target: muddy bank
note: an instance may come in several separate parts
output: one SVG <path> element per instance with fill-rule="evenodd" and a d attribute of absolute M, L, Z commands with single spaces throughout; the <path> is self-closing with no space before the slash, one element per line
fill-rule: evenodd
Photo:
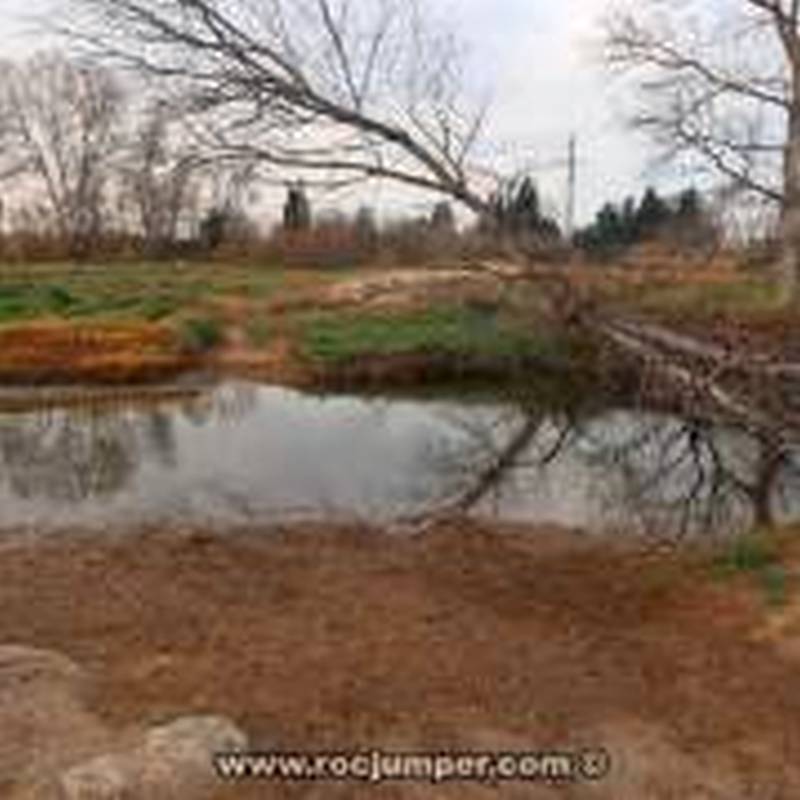
<path fill-rule="evenodd" d="M 501 382 L 520 383 L 542 379 L 567 381 L 571 376 L 577 380 L 579 372 L 589 370 L 591 365 L 549 359 L 534 355 L 508 358 L 477 356 L 458 356 L 445 352 L 430 352 L 377 356 L 364 355 L 329 366 L 315 365 L 309 368 L 309 385 L 326 389 L 347 390 L 370 389 L 392 387 L 401 388 L 472 381 L 479 382 Z"/>
<path fill-rule="evenodd" d="M 0 332 L 0 382 L 6 389 L 0 396 L 0 405 L 13 404 L 27 387 L 44 389 L 42 396 L 69 396 L 69 387 L 132 387 L 135 391 L 165 387 L 171 392 L 228 378 L 244 378 L 302 389 L 353 390 L 383 388 L 401 388 L 466 381 L 520 382 L 538 378 L 577 380 L 581 373 L 589 383 L 598 377 L 592 359 L 579 350 L 557 358 L 535 353 L 514 355 L 456 354 L 444 349 L 392 354 L 369 353 L 328 363 L 310 359 L 292 342 L 283 337 L 262 348 L 223 345 L 203 353 L 186 353 L 168 330 L 155 326 L 151 329 L 132 326 L 102 326 L 84 330 L 58 326 L 34 326 Z"/>
<path fill-rule="evenodd" d="M 551 747 L 607 747 L 616 766 L 610 778 L 592 789 L 592 798 L 726 797 L 730 800 L 796 796 L 800 790 L 798 764 L 800 673 L 790 651 L 760 635 L 767 618 L 762 599 L 745 585 L 711 580 L 704 554 L 674 555 L 549 529 L 501 528 L 453 520 L 424 537 L 387 536 L 367 528 L 314 526 L 252 530 L 218 536 L 208 531 L 147 531 L 134 536 L 54 537 L 43 541 L 4 539 L 0 564 L 0 641 L 55 649 L 98 675 L 90 706 L 113 729 L 194 714 L 225 714 L 237 723 L 256 747 L 279 746 L 286 749 L 344 748 L 533 750 Z M 552 790 L 536 786 L 395 785 L 369 789 L 377 797 L 552 797 Z M 359 786 L 221 786 L 217 797 L 361 797 Z"/>
<path fill-rule="evenodd" d="M 427 269 L 367 270 L 342 278 L 313 273 L 280 277 L 258 272 L 259 283 L 244 282 L 232 295 L 222 290 L 231 277 L 216 267 L 211 284 L 221 290 L 193 304 L 158 305 L 164 298 L 155 290 L 164 282 L 188 283 L 200 293 L 203 273 L 183 269 L 153 278 L 151 305 L 132 305 L 127 323 L 114 315 L 131 299 L 108 288 L 106 317 L 65 316 L 38 306 L 23 309 L 28 315 L 0 329 L 0 383 L 7 385 L 91 384 L 95 385 L 158 384 L 200 369 L 224 377 L 249 377 L 296 387 L 346 388 L 401 387 L 466 379 L 507 381 L 525 373 L 555 369 L 570 372 L 593 370 L 606 377 L 619 359 L 611 359 L 598 369 L 594 361 L 598 343 L 590 330 L 582 333 L 576 349 L 563 322 L 571 299 L 552 297 L 541 289 L 569 278 L 577 300 L 588 300 L 595 290 L 611 312 L 619 303 L 622 313 L 650 316 L 733 349 L 789 359 L 799 351 L 798 322 L 794 310 L 774 307 L 762 297 L 764 287 L 745 283 L 729 270 L 718 270 L 709 286 L 721 281 L 725 293 L 684 297 L 680 292 L 696 282 L 705 285 L 699 264 L 669 279 L 674 291 L 659 292 L 661 269 L 649 256 L 646 270 L 633 264 L 617 269 L 571 265 L 569 269 L 536 267 L 529 284 L 515 264 L 449 265 Z M 645 293 L 614 295 L 634 277 Z M 71 290 L 79 300 L 92 288 L 81 284 Z M 93 275 L 91 280 L 111 279 L 115 269 Z M 97 313 L 105 307 L 88 304 Z"/>
<path fill-rule="evenodd" d="M 166 402 L 189 400 L 202 395 L 210 384 L 210 376 L 203 374 L 184 374 L 177 377 L 169 383 L 130 384 L 125 386 L 84 384 L 7 386 L 0 388 L 0 412 L 28 412 L 32 409 L 39 410 L 53 408 L 62 409 L 89 405 L 94 408 L 115 408 L 121 405 L 132 405 L 139 408 L 151 405 L 156 407 Z"/>
<path fill-rule="evenodd" d="M 521 298 L 512 302 L 502 279 L 453 269 L 369 273 L 342 283 L 323 282 L 300 291 L 286 286 L 273 297 L 223 297 L 158 322 L 132 319 L 127 322 L 95 319 L 39 319 L 0 329 L 0 383 L 7 385 L 143 385 L 170 382 L 200 370 L 218 377 L 247 377 L 300 388 L 349 388 L 400 387 L 465 380 L 509 380 L 541 371 L 566 373 L 586 368 L 588 347 L 575 348 L 568 334 L 545 317 L 540 296 L 524 300 L 524 310 L 514 311 Z"/>

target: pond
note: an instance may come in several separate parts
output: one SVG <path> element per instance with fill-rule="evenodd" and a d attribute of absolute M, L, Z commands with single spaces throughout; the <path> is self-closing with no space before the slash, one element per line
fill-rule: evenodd
<path fill-rule="evenodd" d="M 144 402 L 85 402 L 69 407 L 52 406 L 0 414 L 0 527 L 34 526 L 39 529 L 81 526 L 101 527 L 169 522 L 231 524 L 305 518 L 385 520 L 439 510 L 495 516 L 503 520 L 557 523 L 592 530 L 615 528 L 687 532 L 749 525 L 764 495 L 764 454 L 748 436 L 665 415 L 611 409 L 576 415 L 490 399 L 412 399 L 314 395 L 248 383 L 228 383 L 193 396 Z M 793 453 L 782 453 L 779 468 L 769 472 L 768 503 L 782 519 L 800 516 L 800 487 Z"/>

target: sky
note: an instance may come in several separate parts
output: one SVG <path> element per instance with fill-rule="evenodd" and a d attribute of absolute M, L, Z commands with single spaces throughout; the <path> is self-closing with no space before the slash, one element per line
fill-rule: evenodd
<path fill-rule="evenodd" d="M 495 92 L 488 138 L 507 153 L 509 169 L 530 167 L 546 197 L 559 211 L 565 206 L 567 178 L 566 161 L 570 136 L 576 136 L 578 153 L 577 218 L 585 221 L 605 200 L 622 199 L 628 193 L 639 191 L 648 180 L 646 143 L 626 127 L 620 102 L 622 93 L 598 57 L 598 21 L 609 8 L 607 0 L 457 0 L 463 8 L 465 29 L 475 36 L 476 57 L 496 65 Z"/>
<path fill-rule="evenodd" d="M 653 172 L 647 143 L 624 125 L 623 93 L 596 56 L 597 22 L 613 0 L 449 0 L 448 8 L 469 47 L 475 70 L 492 88 L 485 157 L 511 170 L 528 169 L 539 184 L 547 207 L 562 219 L 565 206 L 567 179 L 566 160 L 569 136 L 576 135 L 578 152 L 577 221 L 585 223 L 606 200 L 621 200 L 629 193 L 640 193 L 647 184 L 663 185 L 665 177 Z M 23 15 L 37 11 L 46 0 L 0 0 L 0 56 L 20 56 L 41 45 L 41 37 L 27 35 Z M 382 187 L 373 191 L 373 201 L 391 205 L 395 196 L 390 188 Z"/>

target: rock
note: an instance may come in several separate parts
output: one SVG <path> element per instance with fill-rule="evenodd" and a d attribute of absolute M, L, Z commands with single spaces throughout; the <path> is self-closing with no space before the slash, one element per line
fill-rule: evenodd
<path fill-rule="evenodd" d="M 213 767 L 213 757 L 216 752 L 245 749 L 247 745 L 247 738 L 234 724 L 222 717 L 204 717 L 188 717 L 150 730 L 138 747 L 128 752 L 101 756 L 72 768 L 61 776 L 58 800 L 204 800 L 211 797 L 220 785 Z"/>
<path fill-rule="evenodd" d="M 151 730 L 146 736 L 140 756 L 143 767 L 140 780 L 142 799 L 177 800 L 184 798 L 203 798 L 211 796 L 219 787 L 219 780 L 214 769 L 213 756 L 218 752 L 244 750 L 248 744 L 247 737 L 230 721 L 221 717 L 205 716 L 183 718 Z"/>
<path fill-rule="evenodd" d="M 108 747 L 109 735 L 104 726 L 84 708 L 84 697 L 88 683 L 86 675 L 77 665 L 61 654 L 17 645 L 0 646 L 0 770 L 0 784 L 23 781 L 27 776 L 58 768 Z"/>
<path fill-rule="evenodd" d="M 247 747 L 247 737 L 230 721 L 223 717 L 215 716 L 197 716 L 182 718 L 168 724 L 151 729 L 145 739 L 145 748 L 149 756 L 157 758 L 168 756 L 191 760 L 199 755 L 203 758 L 208 754 L 223 750 L 241 750 Z"/>
<path fill-rule="evenodd" d="M 98 757 L 68 770 L 61 778 L 59 797 L 65 800 L 130 800 L 138 790 L 137 783 L 137 767 L 129 757 L 117 755 L 107 755 Z"/>
<path fill-rule="evenodd" d="M 16 800 L 205 800 L 219 790 L 219 780 L 214 770 L 213 757 L 217 752 L 246 749 L 247 737 L 229 719 L 213 716 L 186 717 L 146 731 L 131 731 L 124 735 L 110 731 L 85 706 L 88 677 L 75 663 L 58 653 L 14 645 L 0 647 L 0 788 Z"/>

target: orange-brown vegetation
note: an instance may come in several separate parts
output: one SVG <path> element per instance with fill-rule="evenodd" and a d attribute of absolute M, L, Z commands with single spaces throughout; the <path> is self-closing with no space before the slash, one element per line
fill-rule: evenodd
<path fill-rule="evenodd" d="M 174 333 L 164 326 L 144 323 L 90 323 L 76 324 L 42 322 L 28 324 L 0 330 L 0 379 L 8 383 L 102 382 L 109 383 L 149 382 L 167 379 L 197 364 L 197 360 L 182 353 Z"/>
<path fill-rule="evenodd" d="M 721 251 L 705 257 L 702 253 L 687 254 L 675 251 L 659 243 L 647 243 L 636 247 L 610 264 L 602 264 L 577 260 L 569 266 L 569 275 L 576 283 L 601 287 L 619 285 L 647 286 L 651 288 L 685 286 L 721 285 L 751 281 L 754 276 L 749 276 L 739 269 L 739 258 L 736 253 Z"/>

